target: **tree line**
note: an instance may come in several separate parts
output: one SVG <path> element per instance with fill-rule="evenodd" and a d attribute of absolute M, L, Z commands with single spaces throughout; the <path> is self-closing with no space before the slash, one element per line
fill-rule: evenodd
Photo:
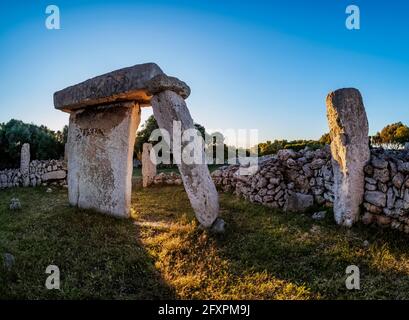
<path fill-rule="evenodd" d="M 317 140 L 305 140 L 301 139 L 297 140 L 270 140 L 258 144 L 258 152 L 259 156 L 274 154 L 283 149 L 292 149 L 297 151 L 308 147 L 314 150 L 322 147 L 327 144 L 331 144 L 331 138 L 329 133 L 325 133 Z M 394 149 L 398 149 L 404 147 L 405 143 L 409 141 L 409 127 L 405 125 L 401 122 L 397 122 L 386 126 L 379 132 L 369 138 L 373 147 L 381 147 Z M 138 131 L 135 147 L 135 153 L 139 159 L 142 152 L 142 147 L 144 143 L 148 142 L 152 131 L 158 128 L 155 118 L 151 116 L 142 127 L 142 130 Z M 203 138 L 210 136 L 218 136 L 217 142 L 224 144 L 225 155 L 225 159 L 227 159 L 228 149 L 230 147 L 222 142 L 224 141 L 222 134 L 217 132 L 209 134 L 201 124 L 195 124 L 196 127 L 200 132 Z M 214 143 L 213 147 L 215 150 L 216 146 Z"/>
<path fill-rule="evenodd" d="M 6 123 L 0 123 L 0 169 L 9 168 L 15 168 L 19 167 L 20 161 L 21 146 L 25 143 L 30 143 L 30 148 L 31 158 L 38 160 L 59 159 L 64 156 L 64 152 L 65 144 L 67 140 L 68 126 L 66 126 L 60 131 L 54 131 L 42 125 L 40 126 L 25 123 L 19 120 L 13 119 Z"/>
<path fill-rule="evenodd" d="M 56 159 L 64 158 L 65 143 L 67 142 L 68 126 L 66 126 L 60 131 L 53 131 L 43 125 L 39 126 L 25 123 L 19 120 L 13 119 L 6 123 L 0 123 L 0 169 L 18 167 L 20 160 L 20 152 L 22 144 L 26 143 L 30 143 L 31 158 L 39 160 Z M 409 141 L 409 127 L 401 122 L 397 122 L 386 126 L 380 131 L 370 138 L 372 146 L 396 149 L 401 148 Z M 312 149 L 317 149 L 331 142 L 330 134 L 326 133 L 318 140 L 280 140 L 268 141 L 258 144 L 258 152 L 260 156 L 273 154 L 282 149 L 287 149 L 300 150 L 308 146 Z M 151 115 L 137 133 L 136 143 L 134 149 L 135 157 L 140 159 L 143 144 L 149 140 L 152 131 L 158 128 L 155 118 Z M 211 148 L 216 149 L 218 143 L 223 145 L 225 159 L 227 159 L 229 146 L 225 145 L 223 135 L 217 132 L 209 134 L 202 125 L 196 123 L 195 127 L 206 141 L 210 141 Z M 212 137 L 219 137 L 216 139 L 209 139 L 209 135 Z"/>

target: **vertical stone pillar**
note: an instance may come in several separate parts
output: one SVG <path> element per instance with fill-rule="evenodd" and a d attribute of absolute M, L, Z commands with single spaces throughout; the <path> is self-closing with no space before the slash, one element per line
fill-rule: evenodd
<path fill-rule="evenodd" d="M 133 165 L 132 161 L 135 138 L 140 119 L 140 106 L 133 102 L 123 102 L 74 111 L 70 115 L 70 122 L 68 136 L 68 187 L 70 204 L 85 209 L 94 209 L 101 212 L 120 217 L 128 217 L 130 213 L 131 197 L 131 184 Z"/>
<path fill-rule="evenodd" d="M 64 146 L 64 162 L 67 163 L 68 161 L 68 144 L 67 142 Z"/>
<path fill-rule="evenodd" d="M 335 219 L 338 224 L 350 227 L 359 217 L 359 212 L 360 206 L 363 200 L 364 190 L 364 167 L 370 158 L 368 131 L 368 121 L 360 92 L 356 89 L 349 88 L 338 90 L 329 94 L 326 99 L 328 124 L 330 129 L 332 161 L 334 176 L 334 213 Z"/>
<path fill-rule="evenodd" d="M 186 191 L 197 218 L 201 225 L 207 228 L 211 227 L 215 222 L 218 216 L 219 209 L 218 194 L 209 172 L 207 165 L 204 161 L 200 164 L 187 164 L 182 161 L 178 166 L 184 185 Z M 181 125 L 181 133 L 188 129 L 194 129 L 194 123 L 184 100 L 178 93 L 169 90 L 165 90 L 154 95 L 151 101 L 153 109 L 154 115 L 160 128 L 167 130 L 172 138 L 173 136 L 173 121 L 178 121 Z M 202 159 L 205 160 L 204 149 Z M 185 146 L 182 142 L 182 148 Z"/>
<path fill-rule="evenodd" d="M 142 160 L 142 169 L 143 185 L 144 189 L 152 184 L 157 172 L 156 168 L 156 164 L 152 162 L 150 157 L 151 157 L 152 144 L 148 143 L 144 143 L 143 145 Z"/>
<path fill-rule="evenodd" d="M 30 144 L 26 143 L 22 145 L 21 151 L 20 166 L 20 171 L 22 176 L 23 186 L 27 188 L 30 184 L 30 174 L 29 170 L 30 164 Z"/>

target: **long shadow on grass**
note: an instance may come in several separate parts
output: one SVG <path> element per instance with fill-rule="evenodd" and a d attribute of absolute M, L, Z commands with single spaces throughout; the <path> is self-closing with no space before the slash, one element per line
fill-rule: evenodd
<path fill-rule="evenodd" d="M 155 268 L 153 260 L 136 237 L 136 227 L 131 220 L 121 220 L 89 211 L 76 209 L 68 206 L 66 190 L 56 189 L 51 193 L 46 193 L 44 188 L 17 189 L 0 192 L 0 254 L 8 252 L 15 256 L 16 261 L 11 271 L 6 270 L 0 264 L 0 299 L 161 299 L 174 297 L 174 291 L 163 280 Z M 58 266 L 61 273 L 61 290 L 45 290 L 46 267 L 52 264 Z M 24 208 L 18 212 L 11 213 L 7 207 L 12 196 L 19 196 Z"/>
<path fill-rule="evenodd" d="M 229 260 L 232 275 L 256 272 L 267 272 L 275 277 L 299 285 L 304 285 L 310 289 L 313 296 L 326 299 L 351 299 L 384 298 L 409 299 L 409 276 L 407 271 L 397 271 L 391 265 L 393 258 L 402 255 L 408 260 L 409 250 L 407 245 L 408 237 L 404 234 L 393 231 L 381 231 L 377 228 L 358 226 L 349 231 L 336 226 L 331 215 L 323 222 L 314 222 L 308 215 L 286 214 L 240 200 L 230 195 L 222 195 L 222 213 L 228 224 L 228 232 L 218 239 L 220 254 Z M 345 286 L 346 270 L 347 265 L 359 265 L 361 276 L 361 290 L 347 290 Z M 369 247 L 364 246 L 365 239 L 369 241 Z"/>
<path fill-rule="evenodd" d="M 195 297 L 209 299 L 216 297 L 229 299 L 233 298 L 249 297 L 258 299 L 271 298 L 325 298 L 329 299 L 390 298 L 400 299 L 409 298 L 409 249 L 407 245 L 408 237 L 401 233 L 359 226 L 347 230 L 336 226 L 329 211 L 325 221 L 314 222 L 308 214 L 287 214 L 241 200 L 229 194 L 221 194 L 221 214 L 227 223 L 227 232 L 220 236 L 203 237 L 206 232 L 198 229 L 186 235 L 173 230 L 160 231 L 157 241 L 155 232 L 146 236 L 156 244 L 150 249 L 156 252 L 166 278 L 174 279 L 175 290 L 184 298 Z M 145 190 L 141 189 L 135 195 L 135 201 L 139 199 L 137 207 L 143 219 L 166 223 L 185 224 L 187 220 L 195 221 L 187 196 L 181 187 L 164 187 Z M 350 265 L 360 266 L 361 276 L 361 290 L 351 292 L 345 288 L 346 268 Z M 171 250 L 165 248 L 164 238 L 168 241 L 177 240 L 178 245 L 173 245 Z M 295 285 L 299 288 L 288 293 L 286 284 Z M 182 285 L 178 279 L 187 277 L 191 280 Z M 262 279 L 269 282 L 262 290 L 258 287 L 265 284 Z M 302 286 L 306 287 L 311 294 L 302 292 Z M 364 240 L 369 241 L 369 246 L 364 246 Z M 195 282 L 195 277 L 199 277 L 201 281 Z"/>

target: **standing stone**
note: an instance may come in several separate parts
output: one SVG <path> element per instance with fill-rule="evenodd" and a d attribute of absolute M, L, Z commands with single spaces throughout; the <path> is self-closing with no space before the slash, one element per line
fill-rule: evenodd
<path fill-rule="evenodd" d="M 211 178 L 207 165 L 204 160 L 204 150 L 202 163 L 187 164 L 182 160 L 178 167 L 188 196 L 197 218 L 202 225 L 207 228 L 211 227 L 218 217 L 219 208 L 218 195 L 216 188 Z M 155 94 L 152 99 L 152 104 L 154 115 L 160 128 L 166 130 L 173 138 L 173 121 L 180 121 L 182 134 L 186 129 L 194 129 L 194 124 L 184 99 L 179 95 L 171 90 L 168 90 Z M 182 142 L 182 151 L 186 144 Z M 195 148 L 201 148 L 196 145 Z"/>
<path fill-rule="evenodd" d="M 350 227 L 359 217 L 359 208 L 363 200 L 364 190 L 364 167 L 370 159 L 369 141 L 368 134 L 368 121 L 360 92 L 356 89 L 348 88 L 350 89 L 341 89 L 331 93 L 327 97 L 326 101 L 327 107 L 327 115 L 330 131 L 332 160 L 334 175 L 334 211 L 335 219 L 338 224 Z"/>
<path fill-rule="evenodd" d="M 67 142 L 64 146 L 64 162 L 67 163 L 68 161 L 68 146 Z"/>
<path fill-rule="evenodd" d="M 8 271 L 11 271 L 13 267 L 15 264 L 15 258 L 12 254 L 8 253 L 5 253 L 3 256 L 3 264 L 4 268 Z"/>
<path fill-rule="evenodd" d="M 27 188 L 30 184 L 30 157 L 30 146 L 28 143 L 24 143 L 21 149 L 20 170 L 22 176 L 23 186 Z"/>
<path fill-rule="evenodd" d="M 140 121 L 140 105 L 130 102 L 124 102 L 111 105 L 89 108 L 71 113 L 68 136 L 68 174 L 69 200 L 70 204 L 81 208 L 92 209 L 119 217 L 128 217 L 130 213 L 133 148 L 137 129 Z"/>
<path fill-rule="evenodd" d="M 142 160 L 142 167 L 143 187 L 145 188 L 151 185 L 153 182 L 157 172 L 156 168 L 156 164 L 151 161 L 151 158 L 152 144 L 148 143 L 144 143 L 143 145 Z"/>

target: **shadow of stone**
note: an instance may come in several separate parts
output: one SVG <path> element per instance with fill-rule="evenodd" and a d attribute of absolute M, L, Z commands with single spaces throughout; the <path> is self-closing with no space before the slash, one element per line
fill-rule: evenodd
<path fill-rule="evenodd" d="M 62 189 L 61 193 L 47 194 L 40 190 L 20 190 L 22 198 L 29 200 L 28 193 L 48 203 L 46 209 L 38 213 L 39 208 L 28 206 L 20 216 L 7 220 L 7 225 L 1 226 L 0 253 L 6 250 L 15 256 L 16 261 L 12 271 L 7 273 L 0 269 L 0 299 L 137 299 L 141 300 L 160 299 L 171 299 L 175 297 L 174 290 L 164 280 L 154 266 L 154 260 L 135 235 L 137 227 L 130 220 L 118 219 L 87 210 L 80 210 L 66 205 L 66 191 Z M 61 290 L 47 290 L 44 285 L 48 276 L 45 272 L 47 266 L 52 264 L 59 267 L 61 278 Z"/>
<path fill-rule="evenodd" d="M 379 250 L 380 245 L 387 248 L 386 256 L 390 259 L 409 258 L 408 238 L 405 234 L 359 225 L 350 230 L 343 229 L 335 225 L 331 216 L 324 221 L 316 222 L 306 215 L 301 218 L 295 214 L 286 214 L 249 203 L 254 212 L 254 207 L 258 207 L 259 216 L 244 211 L 238 212 L 235 206 L 231 207 L 224 205 L 224 217 L 228 226 L 228 231 L 224 236 L 218 237 L 219 254 L 229 261 L 231 273 L 236 275 L 260 272 L 266 272 L 273 277 L 301 286 L 306 286 L 311 292 L 313 296 L 325 299 L 409 299 L 409 267 L 398 271 L 395 265 L 376 265 L 377 261 L 383 258 L 375 258 L 374 254 L 381 254 Z M 356 265 L 360 268 L 361 290 L 348 290 L 345 285 L 346 269 L 350 265 Z M 371 247 L 365 248 L 363 244 L 365 240 L 369 241 Z"/>

